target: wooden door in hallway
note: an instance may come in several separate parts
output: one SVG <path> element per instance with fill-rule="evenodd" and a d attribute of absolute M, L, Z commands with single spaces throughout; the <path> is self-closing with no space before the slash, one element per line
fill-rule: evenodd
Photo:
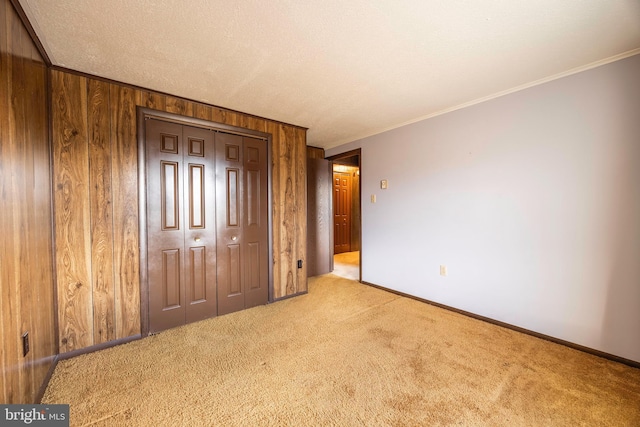
<path fill-rule="evenodd" d="M 147 118 L 146 127 L 147 231 L 148 240 L 149 330 L 152 333 L 217 315 L 216 290 L 215 164 L 214 131 Z"/>
<path fill-rule="evenodd" d="M 217 244 L 218 302 L 219 314 L 224 314 L 268 303 L 268 177 L 267 144 L 264 140 L 219 132 L 216 136 L 216 155 L 217 215 L 218 231 Z"/>
<path fill-rule="evenodd" d="M 352 191 L 351 174 L 347 172 L 333 172 L 333 190 L 334 194 L 333 199 L 334 221 L 334 254 L 351 251 L 351 203 Z"/>

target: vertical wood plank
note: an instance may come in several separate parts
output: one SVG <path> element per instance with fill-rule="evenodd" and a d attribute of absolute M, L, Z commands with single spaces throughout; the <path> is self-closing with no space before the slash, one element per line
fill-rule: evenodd
<path fill-rule="evenodd" d="M 262 132 L 266 132 L 266 120 L 256 117 L 242 114 L 239 126 L 244 128 Z"/>
<path fill-rule="evenodd" d="M 92 293 L 90 273 L 91 269 L 91 254 L 87 125 L 86 118 L 87 105 L 86 78 L 55 71 L 52 74 L 52 85 L 53 99 L 52 106 L 54 165 L 56 244 L 56 262 L 57 272 L 60 343 L 60 351 L 64 352 L 93 345 Z"/>
<path fill-rule="evenodd" d="M 4 3 L 0 13 L 0 49 L 2 49 L 0 60 L 1 106 L 6 115 L 1 116 L 0 135 L 2 139 L 0 146 L 0 171 L 2 178 L 0 185 L 2 206 L 8 208 L 0 210 L 0 230 L 5 238 L 0 239 L 0 252 L 2 263 L 0 271 L 0 284 L 1 288 L 0 299 L 2 310 L 0 317 L 2 324 L 3 343 L 0 353 L 2 364 L 4 402 L 19 402 L 21 384 L 19 358 L 19 294 L 20 289 L 16 282 L 19 278 L 19 261 L 16 255 L 17 251 L 15 239 L 16 225 L 14 221 L 13 207 L 20 202 L 20 194 L 15 193 L 12 177 L 19 173 L 19 161 L 16 157 L 16 139 L 15 119 L 13 83 L 12 26 L 11 6 Z"/>
<path fill-rule="evenodd" d="M 51 177 L 49 173 L 49 150 L 46 87 L 46 68 L 35 46 L 14 9 L 8 1 L 0 1 L 0 112 L 0 191 L 0 267 L 0 376 L 2 380 L 0 395 L 2 403 L 32 403 L 52 361 L 52 356 L 55 351 L 51 232 Z M 26 356 L 22 356 L 21 335 L 29 331 L 31 350 Z"/>
<path fill-rule="evenodd" d="M 36 281 L 37 273 L 33 267 L 38 264 L 35 238 L 25 238 L 25 234 L 31 234 L 35 228 L 35 190 L 34 147 L 33 139 L 37 134 L 38 125 L 32 118 L 34 111 L 34 70 L 31 64 L 31 39 L 23 25 L 16 20 L 17 27 L 15 32 L 18 37 L 13 39 L 14 51 L 18 53 L 21 60 L 15 59 L 13 71 L 15 76 L 13 80 L 15 89 L 19 86 L 19 94 L 23 99 L 20 110 L 16 107 L 16 131 L 22 135 L 19 148 L 22 166 L 18 179 L 16 189 L 23 188 L 24 203 L 19 204 L 19 228 L 16 236 L 19 241 L 20 266 L 21 270 L 19 283 L 20 290 L 20 331 L 34 331 L 36 314 L 33 309 L 33 301 L 37 299 L 38 289 Z M 26 396 L 35 395 L 37 388 L 35 377 L 34 353 L 30 352 L 21 359 L 22 366 L 21 395 Z M 30 332 L 31 338 L 37 338 Z"/>
<path fill-rule="evenodd" d="M 267 133 L 272 135 L 272 205 L 271 207 L 272 211 L 272 267 L 273 285 L 272 298 L 275 299 L 281 298 L 284 294 L 284 287 L 281 278 L 281 268 L 280 249 L 282 222 L 280 205 L 282 198 L 280 191 L 280 136 L 279 127 L 277 123 L 269 121 L 266 125 Z"/>
<path fill-rule="evenodd" d="M 113 269 L 113 230 L 111 176 L 110 99 L 109 83 L 97 80 L 89 79 L 88 84 L 89 163 L 90 201 L 92 244 L 91 248 L 92 266 L 94 343 L 99 344 L 115 339 L 115 295 Z"/>
<path fill-rule="evenodd" d="M 141 90 L 136 90 L 136 105 L 157 110 L 164 111 L 166 107 L 166 96 L 153 92 Z"/>
<path fill-rule="evenodd" d="M 172 113 L 181 115 L 186 116 L 193 116 L 193 103 L 178 98 L 167 96 L 166 99 L 166 104 L 165 111 Z"/>
<path fill-rule="evenodd" d="M 30 81 L 31 104 L 29 108 L 30 126 L 30 142 L 34 148 L 33 162 L 34 166 L 34 192 L 33 223 L 30 227 L 30 233 L 38 237 L 33 239 L 35 243 L 30 262 L 32 266 L 32 285 L 35 289 L 35 296 L 31 303 L 31 311 L 35 314 L 31 332 L 32 354 L 34 369 L 34 393 L 37 393 L 53 362 L 54 356 L 57 352 L 54 324 L 56 314 L 54 304 L 53 252 L 52 229 L 53 224 L 52 214 L 51 168 L 50 161 L 47 79 L 47 68 L 34 43 L 31 42 L 32 59 L 30 65 L 33 72 Z M 29 401 L 34 401 L 34 397 L 30 396 Z"/>
<path fill-rule="evenodd" d="M 116 338 L 123 338 L 140 333 L 140 295 L 139 272 L 138 215 L 137 145 L 136 132 L 136 99 L 135 90 L 111 83 L 110 88 L 111 128 L 112 148 L 111 156 L 112 168 L 113 226 L 114 269 L 116 327 Z"/>
<path fill-rule="evenodd" d="M 13 54 L 11 71 L 12 75 L 12 95 L 11 99 L 12 121 L 10 129 L 14 149 L 11 156 L 22 166 L 11 176 L 13 193 L 17 195 L 17 203 L 9 207 L 12 212 L 15 227 L 13 231 L 14 249 L 14 263 L 18 267 L 15 284 L 18 291 L 16 308 L 18 336 L 31 329 L 31 322 L 29 306 L 32 291 L 29 268 L 29 256 L 30 242 L 21 235 L 28 229 L 28 207 L 33 205 L 33 194 L 30 190 L 33 185 L 29 177 L 33 175 L 33 163 L 29 160 L 28 131 L 26 127 L 26 120 L 28 97 L 25 72 L 26 68 L 22 42 L 23 37 L 22 26 L 18 20 L 12 20 L 9 48 Z M 32 384 L 30 380 L 34 376 L 29 363 L 19 352 L 18 357 L 19 396 L 27 396 L 32 394 Z"/>
<path fill-rule="evenodd" d="M 240 118 L 241 114 L 237 113 L 236 112 L 227 110 L 224 115 L 224 124 L 225 124 L 233 126 L 239 126 L 240 124 Z"/>
<path fill-rule="evenodd" d="M 313 147 L 307 146 L 307 158 L 310 159 L 323 159 L 325 158 L 324 149 L 316 147 Z M 306 131 L 305 133 L 305 141 L 306 139 Z"/>
<path fill-rule="evenodd" d="M 302 268 L 297 268 L 296 289 L 296 293 L 307 291 L 307 221 L 307 184 L 306 186 L 307 173 L 306 130 L 299 128 L 294 128 L 295 160 L 295 212 L 296 216 L 295 220 L 296 226 L 295 239 L 295 259 L 302 259 Z"/>
<path fill-rule="evenodd" d="M 201 104 L 199 104 L 199 103 L 195 105 L 194 112 L 194 117 L 205 120 L 212 121 L 213 109 L 212 107 L 207 105 Z"/>
<path fill-rule="evenodd" d="M 235 126 L 238 126 L 239 120 L 238 113 L 217 107 L 212 107 L 212 121 L 219 123 Z"/>
<path fill-rule="evenodd" d="M 280 245 L 280 277 L 283 294 L 282 296 L 287 296 L 295 294 L 297 286 L 296 283 L 297 278 L 296 265 L 296 261 L 294 252 L 295 248 L 296 233 L 295 190 L 294 184 L 295 178 L 295 149 L 294 130 L 291 126 L 279 124 L 280 142 L 280 149 L 279 158 L 280 162 L 279 175 L 279 191 L 281 196 L 280 205 L 281 216 Z"/>

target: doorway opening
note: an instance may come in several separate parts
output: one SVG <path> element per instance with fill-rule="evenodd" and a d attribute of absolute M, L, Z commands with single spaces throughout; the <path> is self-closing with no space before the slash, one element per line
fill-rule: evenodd
<path fill-rule="evenodd" d="M 361 238 L 361 189 L 360 180 L 361 172 L 360 149 L 327 158 L 332 162 L 333 186 L 332 190 L 333 224 L 333 244 L 331 249 L 333 254 L 333 274 L 354 280 L 362 281 L 361 268 L 362 251 Z"/>

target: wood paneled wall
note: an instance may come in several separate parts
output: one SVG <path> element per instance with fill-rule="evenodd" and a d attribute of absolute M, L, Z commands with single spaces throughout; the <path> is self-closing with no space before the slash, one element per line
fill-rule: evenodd
<path fill-rule="evenodd" d="M 9 0 L 0 0 L 0 243 L 0 357 L 2 385 L 0 403 L 32 403 L 52 364 L 56 353 L 52 235 L 51 200 L 51 178 L 47 102 L 47 67 Z M 25 332 L 29 332 L 30 350 L 24 358 L 21 337 Z"/>
<path fill-rule="evenodd" d="M 325 157 L 325 150 L 322 148 L 317 147 L 307 146 L 307 157 L 310 159 L 324 159 Z"/>
<path fill-rule="evenodd" d="M 140 334 L 140 308 L 137 156 L 136 105 L 272 134 L 273 298 L 278 299 L 307 291 L 306 262 L 306 133 L 305 129 L 187 100 L 58 70 L 51 70 L 55 201 L 56 253 L 60 352 L 67 352 Z M 297 268 L 297 260 L 303 260 L 302 268 Z"/>
<path fill-rule="evenodd" d="M 330 161 L 324 159 L 324 148 L 307 147 L 307 244 L 308 276 L 315 276 L 332 272 L 333 236 L 332 200 L 333 194 L 333 188 L 332 169 Z"/>

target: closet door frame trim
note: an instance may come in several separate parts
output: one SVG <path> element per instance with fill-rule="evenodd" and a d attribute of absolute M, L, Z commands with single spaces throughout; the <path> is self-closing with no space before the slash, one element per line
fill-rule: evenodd
<path fill-rule="evenodd" d="M 267 142 L 267 155 L 268 177 L 267 189 L 268 197 L 268 258 L 267 262 L 268 268 L 268 303 L 273 302 L 273 222 L 272 151 L 272 135 L 267 133 L 205 120 L 194 118 L 138 106 L 137 111 L 138 173 L 139 235 L 140 269 L 140 297 L 141 337 L 149 336 L 149 287 L 147 269 L 147 253 L 148 249 L 147 234 L 147 210 L 146 201 L 147 197 L 146 172 L 146 120 L 153 119 L 206 129 L 216 132 L 222 132 L 261 139 Z"/>

